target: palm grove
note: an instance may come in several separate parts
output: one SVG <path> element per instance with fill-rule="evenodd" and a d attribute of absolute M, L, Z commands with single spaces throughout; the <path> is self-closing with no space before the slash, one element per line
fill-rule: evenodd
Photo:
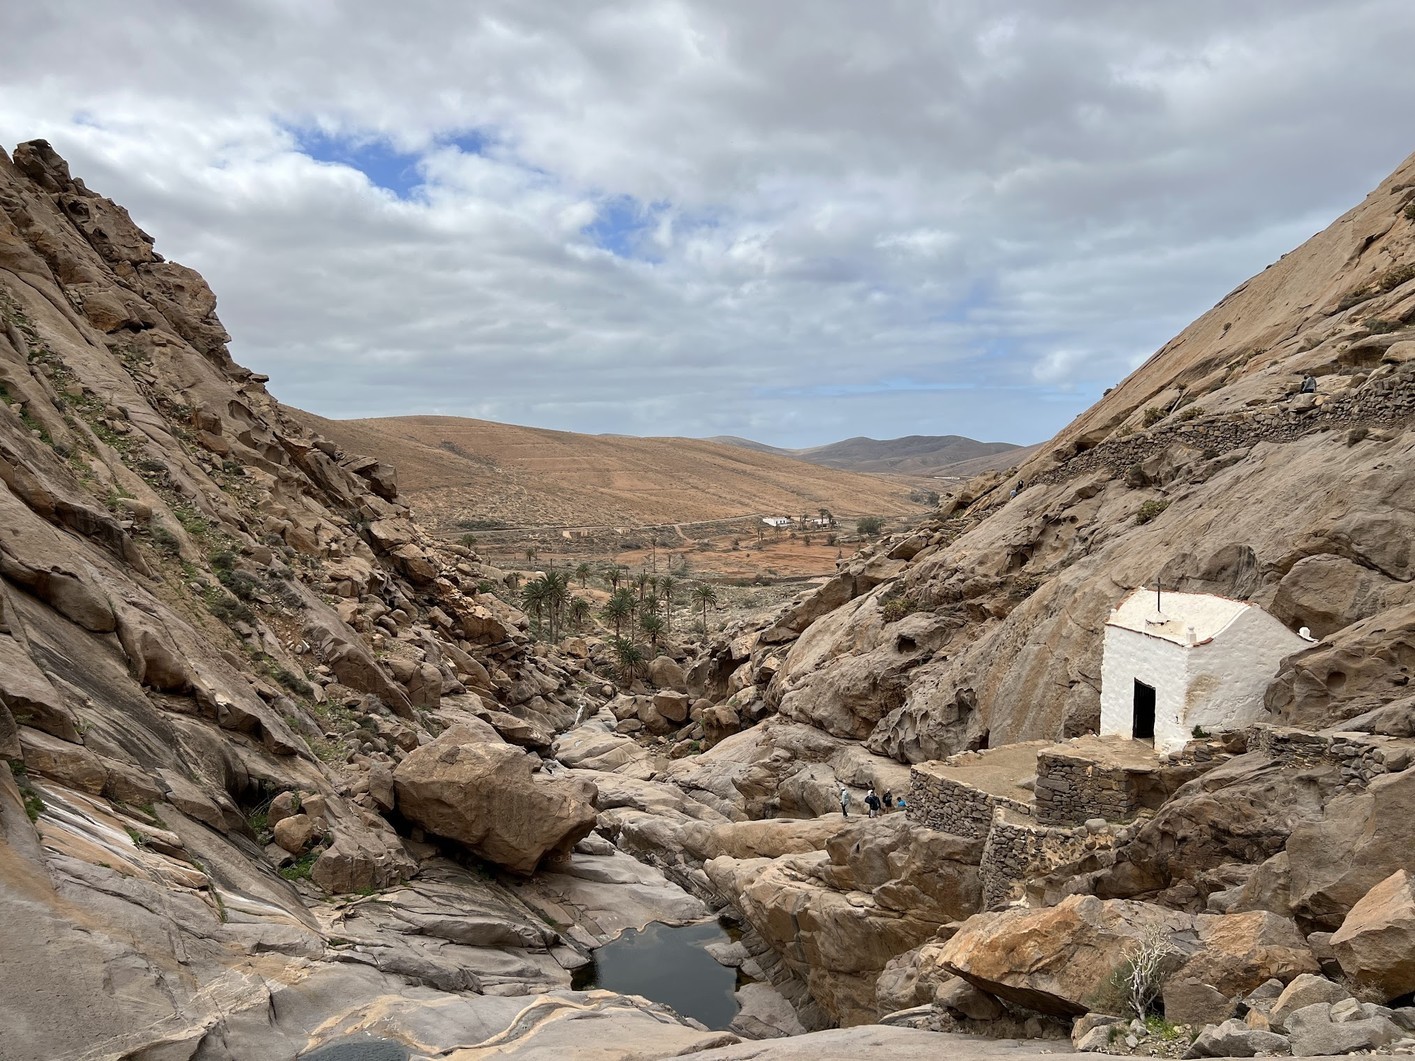
<path fill-rule="evenodd" d="M 622 565 L 611 564 L 600 576 L 609 588 L 609 598 L 599 610 L 598 617 L 614 632 L 610 639 L 621 681 L 628 682 L 641 673 L 649 660 L 672 634 L 674 602 L 689 602 L 699 617 L 699 633 L 706 637 L 708 610 L 719 605 L 716 589 L 705 581 L 686 585 L 670 575 L 655 575 L 644 572 L 632 575 Z M 588 564 L 582 563 L 572 572 L 552 567 L 526 583 L 520 590 L 521 601 L 531 618 L 535 634 L 555 643 L 569 629 L 582 632 L 589 624 L 594 608 L 589 600 L 573 592 L 572 577 L 584 589 L 593 573 Z M 528 550 L 528 559 L 534 562 L 534 553 Z"/>

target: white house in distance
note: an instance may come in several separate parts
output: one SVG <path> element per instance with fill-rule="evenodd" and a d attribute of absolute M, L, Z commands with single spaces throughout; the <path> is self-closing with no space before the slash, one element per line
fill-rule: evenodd
<path fill-rule="evenodd" d="M 1309 643 L 1259 607 L 1209 594 L 1163 592 L 1141 588 L 1131 593 L 1112 611 L 1104 632 L 1101 701 L 1101 734 L 1153 741 L 1156 751 L 1173 752 L 1191 739 L 1196 726 L 1209 733 L 1234 730 L 1264 718 L 1263 694 L 1283 658 L 1307 647 Z"/>

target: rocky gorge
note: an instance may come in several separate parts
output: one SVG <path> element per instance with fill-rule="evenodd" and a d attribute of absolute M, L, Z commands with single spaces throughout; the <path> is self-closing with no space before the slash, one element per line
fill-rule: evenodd
<path fill-rule="evenodd" d="M 197 273 L 164 259 L 122 208 L 86 188 L 42 140 L 0 157 L 0 757 L 0 992 L 5 1058 L 297 1058 L 369 1035 L 416 1057 L 923 1056 L 947 1033 L 1038 1040 L 1012 1055 L 1058 1047 L 1219 1056 L 1415 1048 L 1415 902 L 1409 876 L 1415 793 L 1415 554 L 1415 158 L 1342 219 L 1221 301 L 1015 472 L 976 478 L 945 497 L 935 519 L 860 552 L 763 628 L 736 627 L 701 649 L 683 644 L 623 684 L 602 638 L 538 642 L 475 551 L 428 536 L 399 498 L 395 468 L 321 438 L 230 357 L 212 293 Z M 1103 758 L 1067 766 L 1099 727 L 1101 630 L 1117 600 L 1158 576 L 1167 587 L 1251 601 L 1316 638 L 1272 675 L 1259 724 L 1137 768 Z M 688 923 L 719 913 L 740 932 L 719 959 L 743 972 L 732 1028 L 711 1031 L 643 998 L 572 987 L 598 945 L 650 922 Z M 1038 794 L 1065 777 L 1114 776 L 1128 799 L 1088 820 L 1038 824 Z M 978 827 L 935 828 L 924 820 L 939 762 L 979 799 Z M 867 789 L 908 793 L 909 812 L 863 817 Z M 1002 1046 L 955 1038 L 950 1046 L 988 1056 Z M 842 784 L 858 813 L 840 815 Z"/>

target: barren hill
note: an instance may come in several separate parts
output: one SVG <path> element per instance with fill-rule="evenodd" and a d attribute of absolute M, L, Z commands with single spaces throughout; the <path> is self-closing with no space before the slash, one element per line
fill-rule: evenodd
<path fill-rule="evenodd" d="M 868 473 L 936 477 L 966 476 L 1014 466 L 1031 455 L 1035 448 L 997 442 L 981 442 L 959 435 L 931 436 L 911 435 L 889 440 L 878 440 L 861 436 L 819 446 L 796 449 L 784 449 L 734 436 L 719 436 L 710 440 L 772 454 L 791 457 L 821 466 Z"/>
<path fill-rule="evenodd" d="M 294 414 L 350 451 L 377 454 L 397 467 L 403 494 L 430 525 L 452 528 L 460 523 L 514 526 L 596 526 L 639 525 L 712 520 L 757 513 L 812 514 L 825 507 L 837 515 L 917 513 L 905 482 L 820 467 L 787 457 L 696 439 L 587 435 L 452 417 L 418 416 L 336 421 L 301 412 Z"/>

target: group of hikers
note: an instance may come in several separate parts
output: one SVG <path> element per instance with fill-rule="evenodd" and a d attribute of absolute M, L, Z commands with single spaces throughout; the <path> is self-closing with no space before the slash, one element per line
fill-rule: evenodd
<path fill-rule="evenodd" d="M 903 810 L 907 808 L 906 799 L 901 796 L 896 799 L 891 790 L 887 790 L 882 797 L 876 794 L 874 788 L 870 786 L 864 799 L 868 812 L 868 817 L 873 818 L 896 809 Z M 851 794 L 848 788 L 842 782 L 839 786 L 839 799 L 842 816 L 848 819 Z"/>

